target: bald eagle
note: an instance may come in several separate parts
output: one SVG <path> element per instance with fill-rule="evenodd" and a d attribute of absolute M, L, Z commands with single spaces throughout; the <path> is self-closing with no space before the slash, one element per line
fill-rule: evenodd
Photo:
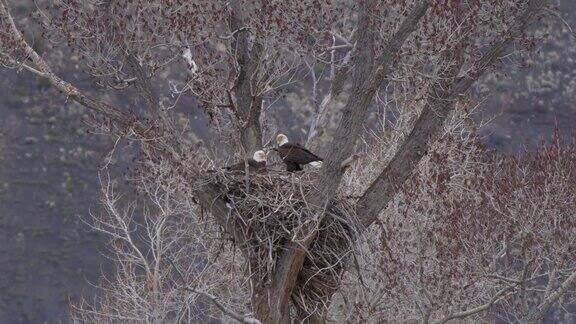
<path fill-rule="evenodd" d="M 309 164 L 315 167 L 321 166 L 323 159 L 317 156 L 298 143 L 289 143 L 287 136 L 283 134 L 279 134 L 276 138 L 276 140 L 278 147 L 272 149 L 277 151 L 280 156 L 286 165 L 288 172 L 301 171 L 302 169 L 302 165 Z"/>
<path fill-rule="evenodd" d="M 254 152 L 253 157 L 246 160 L 248 164 L 248 168 L 249 172 L 261 172 L 266 170 L 267 155 L 263 150 L 259 150 Z M 223 168 L 229 171 L 245 171 L 245 161 L 240 161 L 240 162 L 230 166 Z"/>

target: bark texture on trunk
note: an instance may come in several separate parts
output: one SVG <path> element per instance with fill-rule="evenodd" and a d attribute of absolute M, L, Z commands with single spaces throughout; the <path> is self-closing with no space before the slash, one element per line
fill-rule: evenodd
<path fill-rule="evenodd" d="M 233 46 L 239 71 L 234 85 L 232 89 L 234 100 L 234 105 L 240 134 L 240 138 L 245 154 L 250 155 L 255 151 L 262 148 L 262 132 L 260 122 L 260 118 L 262 106 L 262 97 L 256 94 L 255 83 L 257 76 L 257 67 L 264 48 L 255 39 L 251 47 L 250 31 L 245 24 L 245 17 L 240 0 L 230 0 L 230 24 L 233 35 Z"/>

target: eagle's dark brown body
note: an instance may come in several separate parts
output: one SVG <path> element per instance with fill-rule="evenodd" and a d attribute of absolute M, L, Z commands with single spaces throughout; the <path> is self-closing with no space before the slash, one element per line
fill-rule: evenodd
<path fill-rule="evenodd" d="M 302 166 L 309 163 L 318 161 L 322 161 L 324 160 L 311 152 L 301 145 L 297 143 L 292 143 L 288 142 L 273 150 L 276 150 L 286 165 L 288 172 L 302 171 Z"/>

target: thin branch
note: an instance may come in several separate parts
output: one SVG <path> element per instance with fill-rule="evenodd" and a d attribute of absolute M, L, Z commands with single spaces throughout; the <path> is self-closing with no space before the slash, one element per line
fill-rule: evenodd
<path fill-rule="evenodd" d="M 544 317 L 551 306 L 563 296 L 576 284 L 576 271 L 574 271 L 560 286 L 556 291 L 545 298 L 533 311 L 528 314 L 525 321 L 529 323 L 540 323 L 540 320 Z"/>
<path fill-rule="evenodd" d="M 23 49 L 27 57 L 37 67 L 28 70 L 47 79 L 51 84 L 70 98 L 85 107 L 93 111 L 130 130 L 136 130 L 139 136 L 145 137 L 149 129 L 136 118 L 105 102 L 94 98 L 83 92 L 71 84 L 63 80 L 53 73 L 49 66 L 39 54 L 26 42 L 21 33 L 16 26 L 5 2 L 0 2 L 0 19 L 8 23 L 13 36 L 17 42 L 18 46 Z M 208 207 L 215 218 L 219 225 L 227 229 L 229 233 L 233 234 L 237 242 L 243 242 L 242 234 L 238 229 L 231 226 L 228 220 L 229 209 L 226 206 L 226 202 L 220 198 L 220 189 L 213 185 L 207 185 L 198 190 L 194 193 L 203 206 Z M 177 167 L 186 170 L 186 178 L 193 179 L 200 177 L 196 170 L 188 167 L 182 168 L 179 153 L 173 148 L 167 147 L 167 153 Z M 19 62 L 13 59 L 16 63 L 23 64 L 25 62 Z"/>
<path fill-rule="evenodd" d="M 353 54 L 354 50 L 350 50 L 346 55 L 343 60 L 341 67 L 337 69 L 335 68 L 334 55 L 334 51 L 332 51 L 331 57 L 331 83 L 330 90 L 318 106 L 315 116 L 312 121 L 308 134 L 306 145 L 311 151 L 318 151 L 321 142 L 321 138 L 325 131 L 328 121 L 328 116 L 339 112 L 335 108 L 335 101 L 344 89 L 344 85 L 349 75 L 350 68 L 349 63 Z"/>
<path fill-rule="evenodd" d="M 575 38 L 576 38 L 576 31 L 575 33 L 571 25 L 557 12 L 548 8 L 545 8 L 544 10 L 554 16 L 558 18 L 564 26 L 568 29 L 571 36 Z"/>
<path fill-rule="evenodd" d="M 515 288 L 512 286 L 504 288 L 494 295 L 488 302 L 484 304 L 468 310 L 452 314 L 445 317 L 439 320 L 431 322 L 433 324 L 442 324 L 455 319 L 463 319 L 470 316 L 486 310 L 490 308 L 501 299 L 506 296 L 508 292 Z"/>
<path fill-rule="evenodd" d="M 84 106 L 113 120 L 121 123 L 125 125 L 131 125 L 133 121 L 131 117 L 120 111 L 120 109 L 102 101 L 91 97 L 85 94 L 71 84 L 63 80 L 54 74 L 44 60 L 25 40 L 21 33 L 16 26 L 12 17 L 3 1 L 0 5 L 0 17 L 3 21 L 7 21 L 13 36 L 17 42 L 18 46 L 22 48 L 26 54 L 27 60 L 31 60 L 36 67 L 35 69 L 27 69 L 39 76 L 46 78 L 50 83 L 69 97 L 78 102 Z M 18 64 L 25 64 L 24 60 Z"/>
<path fill-rule="evenodd" d="M 154 117 L 158 117 L 160 110 L 159 104 L 159 100 L 150 82 L 150 78 L 144 67 L 143 67 L 134 53 L 126 53 L 125 56 L 128 64 L 128 68 L 133 75 L 135 79 L 134 81 L 137 89 L 140 94 L 146 101 L 148 105 L 148 109 Z"/>
<path fill-rule="evenodd" d="M 201 291 L 195 289 L 188 286 L 187 285 L 185 278 L 172 259 L 173 258 L 168 257 L 169 261 L 184 285 L 182 289 L 198 294 L 207 298 L 219 309 L 225 314 L 236 320 L 241 323 L 250 324 L 261 324 L 261 322 L 255 318 L 247 315 L 243 315 L 232 310 L 228 308 L 219 302 L 218 298 L 208 293 Z"/>
<path fill-rule="evenodd" d="M 358 202 L 357 213 L 359 218 L 366 227 L 373 223 L 379 213 L 383 210 L 415 168 L 423 156 L 427 154 L 428 149 L 442 128 L 447 117 L 453 109 L 456 99 L 468 90 L 473 83 L 491 66 L 501 57 L 508 45 L 524 32 L 529 24 L 542 9 L 548 4 L 549 0 L 531 0 L 526 8 L 514 22 L 510 30 L 477 61 L 466 75 L 458 79 L 452 84 L 436 84 L 429 90 L 429 100 L 410 134 L 391 161 L 366 191 Z M 452 78 L 458 74 L 453 72 Z"/>

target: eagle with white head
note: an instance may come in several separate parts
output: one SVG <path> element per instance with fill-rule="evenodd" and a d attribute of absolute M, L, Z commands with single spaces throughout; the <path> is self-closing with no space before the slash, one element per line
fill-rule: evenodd
<path fill-rule="evenodd" d="M 245 171 L 246 166 L 245 162 L 249 163 L 248 164 L 248 168 L 249 172 L 261 172 L 266 170 L 267 157 L 267 153 L 262 150 L 254 151 L 253 157 L 245 160 L 247 161 L 241 161 L 233 165 L 225 167 L 226 170 L 231 171 Z"/>
<path fill-rule="evenodd" d="M 276 140 L 278 147 L 273 149 L 278 153 L 286 165 L 288 171 L 290 172 L 301 171 L 303 165 L 309 164 L 315 167 L 320 167 L 322 163 L 323 159 L 319 157 L 298 143 L 293 143 L 289 142 L 288 137 L 282 133 L 276 136 Z"/>

